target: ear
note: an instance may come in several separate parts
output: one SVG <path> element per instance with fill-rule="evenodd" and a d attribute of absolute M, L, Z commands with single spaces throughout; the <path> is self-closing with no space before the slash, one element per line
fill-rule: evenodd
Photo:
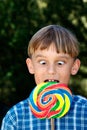
<path fill-rule="evenodd" d="M 71 75 L 76 75 L 80 67 L 80 60 L 78 59 L 77 58 L 74 62 L 74 63 L 71 70 Z"/>
<path fill-rule="evenodd" d="M 34 69 L 33 64 L 31 58 L 27 58 L 26 61 L 26 65 L 27 63 L 28 71 L 31 73 L 29 74 L 34 74 Z"/>

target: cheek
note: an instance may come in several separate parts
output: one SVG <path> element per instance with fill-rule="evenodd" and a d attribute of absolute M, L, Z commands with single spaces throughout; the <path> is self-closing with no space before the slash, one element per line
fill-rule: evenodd
<path fill-rule="evenodd" d="M 59 76 L 61 81 L 64 83 L 68 84 L 69 80 L 70 80 L 71 70 L 70 68 L 64 68 L 66 69 L 61 69 L 59 72 Z"/>
<path fill-rule="evenodd" d="M 35 76 L 35 82 L 37 85 L 43 82 L 43 81 L 40 76 L 35 75 L 34 78 Z"/>
<path fill-rule="evenodd" d="M 37 69 L 37 72 L 36 70 L 34 76 L 35 80 L 36 84 L 37 84 L 41 83 L 43 74 L 40 70 Z"/>

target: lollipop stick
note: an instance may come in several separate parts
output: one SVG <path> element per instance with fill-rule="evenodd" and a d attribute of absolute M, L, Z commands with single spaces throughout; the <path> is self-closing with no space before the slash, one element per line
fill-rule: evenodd
<path fill-rule="evenodd" d="M 51 118 L 51 130 L 55 130 L 54 127 L 55 127 L 54 124 L 54 118 Z"/>

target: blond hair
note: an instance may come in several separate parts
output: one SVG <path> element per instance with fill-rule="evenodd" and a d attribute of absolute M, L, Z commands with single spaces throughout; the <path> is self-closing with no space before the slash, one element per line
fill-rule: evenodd
<path fill-rule="evenodd" d="M 35 34 L 31 39 L 28 46 L 28 53 L 29 57 L 32 57 L 32 55 L 38 48 L 42 50 L 47 48 L 53 43 L 55 45 L 57 53 L 60 53 L 61 52 L 69 54 L 71 57 L 76 58 L 79 54 L 79 44 L 77 38 L 73 35 L 75 34 L 70 33 L 72 32 L 63 27 L 56 25 L 50 25 L 45 27 L 44 27 L 41 29 L 36 33 Z"/>

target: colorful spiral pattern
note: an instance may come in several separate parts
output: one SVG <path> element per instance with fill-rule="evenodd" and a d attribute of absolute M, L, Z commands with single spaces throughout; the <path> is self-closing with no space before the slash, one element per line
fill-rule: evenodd
<path fill-rule="evenodd" d="M 64 116 L 69 110 L 71 105 L 72 99 L 72 94 L 70 90 L 65 84 L 61 84 L 53 82 L 45 82 L 47 83 L 42 83 L 36 86 L 32 92 L 31 93 L 29 97 L 29 102 L 30 108 L 35 117 L 42 119 L 47 118 L 60 118 Z"/>

